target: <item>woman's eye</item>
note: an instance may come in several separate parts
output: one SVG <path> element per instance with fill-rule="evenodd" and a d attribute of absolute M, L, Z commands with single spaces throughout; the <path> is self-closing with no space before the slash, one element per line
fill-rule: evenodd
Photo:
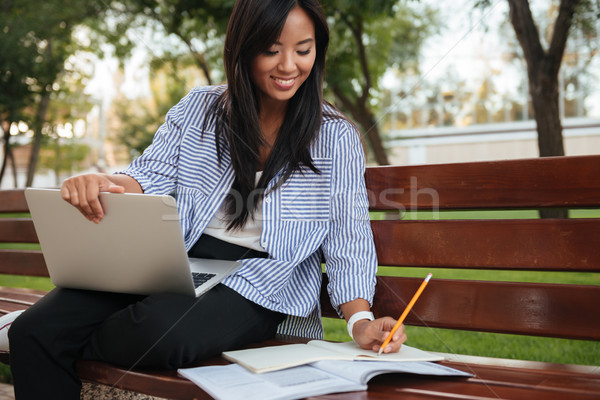
<path fill-rule="evenodd" d="M 303 55 L 307 55 L 311 53 L 311 49 L 307 49 L 309 50 L 302 51 L 298 51 L 298 54 Z"/>
<path fill-rule="evenodd" d="M 276 55 L 278 52 L 274 50 L 268 50 L 264 52 L 266 54 L 264 55 L 272 56 Z"/>

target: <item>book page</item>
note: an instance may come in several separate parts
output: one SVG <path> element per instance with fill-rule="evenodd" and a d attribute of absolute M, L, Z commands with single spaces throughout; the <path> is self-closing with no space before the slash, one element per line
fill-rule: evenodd
<path fill-rule="evenodd" d="M 255 373 L 262 373 L 310 363 L 321 360 L 334 359 L 341 359 L 352 360 L 352 355 L 342 354 L 320 347 L 308 346 L 305 344 L 291 344 L 289 345 L 274 346 L 224 352 L 223 357 L 230 361 L 235 362 L 245 367 Z"/>
<path fill-rule="evenodd" d="M 399 362 L 365 361 L 355 361 L 351 362 L 345 361 L 328 361 L 321 361 L 311 364 L 314 367 L 338 376 L 342 376 L 350 380 L 367 384 L 368 381 L 375 376 L 387 373 L 407 373 L 423 375 L 444 376 L 462 376 L 467 377 L 472 375 L 462 371 L 430 362 Z"/>
<path fill-rule="evenodd" d="M 317 347 L 324 350 L 352 356 L 354 360 L 358 360 L 365 361 L 369 360 L 378 361 L 442 361 L 443 357 L 403 344 L 398 353 L 384 353 L 378 356 L 376 352 L 369 350 L 364 350 L 354 342 L 330 342 L 319 340 L 313 340 L 308 343 L 308 347 Z"/>
<path fill-rule="evenodd" d="M 346 379 L 308 365 L 262 374 L 254 374 L 236 364 L 224 366 L 213 366 L 181 369 L 177 370 L 181 375 L 195 383 L 213 397 L 220 400 L 282 400 L 295 399 L 331 393 L 366 390 L 366 385 L 357 384 Z"/>

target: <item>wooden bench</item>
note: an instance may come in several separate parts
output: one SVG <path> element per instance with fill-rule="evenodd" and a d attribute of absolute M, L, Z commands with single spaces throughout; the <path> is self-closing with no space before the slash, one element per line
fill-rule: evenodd
<path fill-rule="evenodd" d="M 517 282 L 469 281 L 451 279 L 436 279 L 435 268 L 491 270 L 581 271 L 597 278 L 600 271 L 600 218 L 571 219 L 423 220 L 387 219 L 372 221 L 379 262 L 381 266 L 423 268 L 423 277 L 432 270 L 434 277 L 406 320 L 407 325 L 596 341 L 597 366 L 600 360 L 600 286 Z M 600 155 L 438 165 L 373 167 L 368 169 L 366 178 L 371 207 L 373 211 L 424 210 L 500 210 L 558 208 L 600 208 Z M 501 359 L 447 353 L 443 364 L 473 373 L 475 377 L 446 379 L 405 375 L 384 375 L 370 381 L 368 391 L 322 396 L 321 399 L 423 399 L 427 398 L 510 399 L 600 399 L 600 367 Z M 211 398 L 200 389 L 171 371 L 129 371 L 99 362 L 79 362 L 78 367 L 81 378 L 88 381 L 163 398 L 184 399 L 205 399 Z M 399 315 L 423 278 L 380 277 L 373 309 L 376 315 Z M 46 276 L 46 268 L 40 251 L 0 250 L 0 273 Z M 6 218 L 0 220 L 0 242 L 37 243 L 37 238 L 29 218 Z M 27 307 L 44 293 L 25 289 L 2 288 L 0 292 L 0 309 L 2 313 Z M 0 191 L 0 213 L 27 212 L 22 190 Z M 322 301 L 324 316 L 337 318 L 324 291 Z M 297 342 L 305 339 L 279 337 L 264 344 Z M 215 357 L 204 364 L 226 364 L 225 360 Z"/>

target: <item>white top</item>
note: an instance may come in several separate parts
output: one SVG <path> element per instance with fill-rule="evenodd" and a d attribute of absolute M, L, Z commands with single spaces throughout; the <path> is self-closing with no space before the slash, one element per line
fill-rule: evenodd
<path fill-rule="evenodd" d="M 261 198 L 252 216 L 248 218 L 244 226 L 240 229 L 227 231 L 227 227 L 229 222 L 225 210 L 225 202 L 218 210 L 207 226 L 203 233 L 229 243 L 259 251 L 267 252 L 262 246 L 260 241 L 262 230 L 262 200 Z M 255 183 L 257 184 L 262 174 L 262 170 L 256 173 Z"/>

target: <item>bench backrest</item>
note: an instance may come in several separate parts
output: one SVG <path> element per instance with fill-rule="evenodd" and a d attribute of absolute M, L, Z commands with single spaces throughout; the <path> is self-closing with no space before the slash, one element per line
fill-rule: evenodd
<path fill-rule="evenodd" d="M 25 198 L 23 189 L 17 189 L 15 190 L 0 190 L 0 243 L 39 243 L 31 218 L 26 214 L 29 212 Z M 0 273 L 9 274 L 35 276 L 48 276 L 46 265 L 40 250 L 15 249 L 0 249 Z"/>
<path fill-rule="evenodd" d="M 596 318 L 600 302 L 600 286 L 586 285 L 500 282 L 435 279 L 435 268 L 491 270 L 519 270 L 600 272 L 600 218 L 568 219 L 495 219 L 491 220 L 441 219 L 427 220 L 372 220 L 379 266 L 423 268 L 423 277 L 433 271 L 434 277 L 406 320 L 409 325 L 580 339 L 600 340 L 600 318 Z M 365 175 L 372 211 L 435 211 L 454 210 L 498 210 L 564 208 L 600 208 L 600 156 L 580 156 L 436 165 L 370 167 Z M 377 315 L 398 315 L 418 288 L 422 279 L 379 276 L 373 312 Z M 324 294 L 322 301 L 325 316 L 336 317 Z"/>
<path fill-rule="evenodd" d="M 434 268 L 600 272 L 600 218 L 570 219 L 516 219 L 474 220 L 461 219 L 401 220 L 397 218 L 371 221 L 380 266 L 423 268 L 423 277 Z M 581 156 L 436 165 L 371 167 L 367 169 L 366 182 L 372 211 L 393 211 L 397 217 L 399 211 L 494 210 L 561 208 L 600 208 L 600 156 Z M 501 282 L 433 279 L 405 321 L 410 325 L 581 339 L 600 340 L 600 318 L 596 318 L 600 301 L 600 285 L 553 284 L 518 282 Z M 375 315 L 397 315 L 410 300 L 423 279 L 379 276 L 374 308 Z M 0 249 L 0 273 L 48 276 L 40 250 L 20 250 Z M 0 242 L 38 243 L 31 219 L 26 216 L 0 218 Z M 22 190 L 0 190 L 0 213 L 26 213 L 28 209 Z M 322 303 L 324 316 L 337 317 L 330 304 L 323 284 Z"/>

